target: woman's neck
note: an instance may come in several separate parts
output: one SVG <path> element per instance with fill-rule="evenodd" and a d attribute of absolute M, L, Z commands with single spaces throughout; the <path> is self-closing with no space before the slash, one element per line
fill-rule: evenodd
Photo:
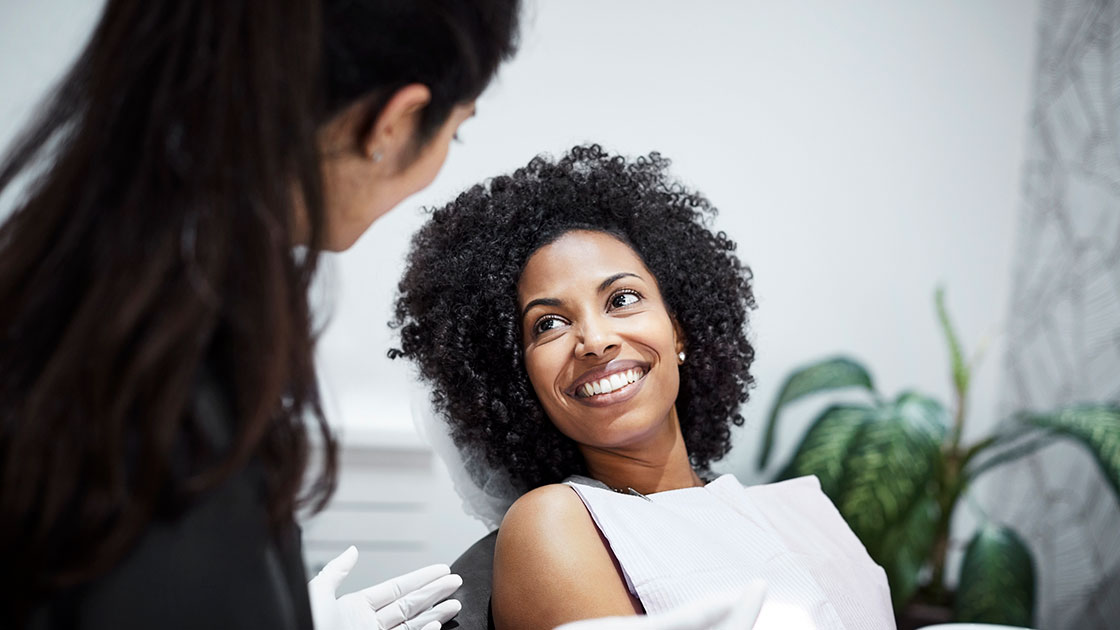
<path fill-rule="evenodd" d="M 633 446 L 611 448 L 580 446 L 590 476 L 612 488 L 619 489 L 631 488 L 643 494 L 650 494 L 663 491 L 704 485 L 702 481 L 692 468 L 683 438 L 675 406 L 660 430 Z"/>

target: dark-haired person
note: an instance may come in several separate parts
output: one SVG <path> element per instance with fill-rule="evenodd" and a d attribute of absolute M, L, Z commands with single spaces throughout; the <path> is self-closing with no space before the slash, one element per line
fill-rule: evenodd
<path fill-rule="evenodd" d="M 476 463 L 470 470 L 479 486 L 500 487 L 495 475 L 521 495 L 507 512 L 497 535 L 492 600 L 496 628 L 529 630 L 590 617 L 671 611 L 705 595 L 763 579 L 769 587 L 756 628 L 893 628 L 887 580 L 812 477 L 744 489 L 732 475 L 710 478 L 708 464 L 729 452 L 732 426 L 744 423 L 738 409 L 747 399 L 754 351 L 747 334 L 747 313 L 754 305 L 750 270 L 737 258 L 732 240 L 707 228 L 715 211 L 704 197 L 677 184 L 667 175 L 667 161 L 655 153 L 631 162 L 590 145 L 574 149 L 557 161 L 540 156 L 522 168 L 474 187 L 436 212 L 414 239 L 396 308 L 402 353 L 418 365 L 456 445 Z"/>
<path fill-rule="evenodd" d="M 307 292 L 321 250 L 346 250 L 379 215 L 431 182 L 443 162 L 452 136 L 515 43 L 518 0 L 196 0 L 184 2 L 108 0 L 89 43 L 0 165 L 0 192 L 16 199 L 0 235 L 0 628 L 310 628 L 313 624 L 294 513 L 298 505 L 323 506 L 335 485 L 336 446 L 320 409 L 313 364 L 313 332 Z M 317 608 L 321 627 L 439 626 L 421 615 L 431 603 L 391 599 L 380 613 L 370 591 L 334 601 L 338 565 Z M 325 447 L 325 464 L 306 496 L 300 492 L 309 449 L 308 420 L 317 425 Z M 416 588 L 414 576 L 388 585 Z"/>

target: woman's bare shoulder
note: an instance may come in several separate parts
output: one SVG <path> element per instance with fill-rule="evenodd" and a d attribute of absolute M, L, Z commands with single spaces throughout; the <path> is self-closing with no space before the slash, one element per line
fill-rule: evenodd
<path fill-rule="evenodd" d="M 634 614 L 637 609 L 609 547 L 575 491 L 562 483 L 535 489 L 519 498 L 506 514 L 499 531 L 495 551 L 493 594 L 493 611 L 497 628 L 550 628 L 574 620 L 600 616 Z"/>
<path fill-rule="evenodd" d="M 606 546 L 589 514 L 576 492 L 564 484 L 553 484 L 535 489 L 519 498 L 507 512 L 500 527 L 495 550 L 496 582 L 499 569 L 521 569 L 523 564 L 528 573 L 530 568 L 544 568 L 556 572 L 575 567 L 576 557 L 597 557 L 606 551 Z"/>
<path fill-rule="evenodd" d="M 530 491 L 518 498 L 507 512 L 502 522 L 499 537 L 504 533 L 530 534 L 542 525 L 559 525 L 574 526 L 580 530 L 585 523 L 594 527 L 584 506 L 582 501 L 573 489 L 565 484 L 550 484 Z M 559 519 L 560 523 L 555 523 L 553 519 Z"/>

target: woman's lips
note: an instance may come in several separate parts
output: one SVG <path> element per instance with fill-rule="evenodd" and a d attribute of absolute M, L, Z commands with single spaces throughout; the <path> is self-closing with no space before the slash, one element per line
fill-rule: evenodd
<path fill-rule="evenodd" d="M 649 363 L 631 360 L 615 360 L 603 365 L 589 370 L 580 376 L 565 393 L 582 403 L 594 405 L 611 404 L 628 398 L 636 392 L 649 370 Z"/>
<path fill-rule="evenodd" d="M 588 398 L 598 395 L 608 394 L 621 389 L 640 380 L 646 374 L 645 370 L 639 367 L 635 367 L 606 375 L 596 380 L 591 380 L 575 388 L 575 396 L 579 398 Z"/>
<path fill-rule="evenodd" d="M 590 396 L 575 396 L 574 399 L 579 403 L 586 406 L 595 407 L 602 407 L 609 406 L 624 402 L 634 397 L 644 385 L 644 379 L 645 373 L 634 382 L 628 382 L 620 388 L 614 389 L 606 393 L 594 394 Z"/>

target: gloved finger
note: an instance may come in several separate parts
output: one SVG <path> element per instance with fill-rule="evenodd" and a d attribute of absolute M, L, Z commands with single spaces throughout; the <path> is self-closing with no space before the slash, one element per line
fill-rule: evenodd
<path fill-rule="evenodd" d="M 441 622 L 432 622 L 424 627 L 420 630 L 441 630 L 442 626 Z"/>
<path fill-rule="evenodd" d="M 390 604 L 404 595 L 415 591 L 442 577 L 450 575 L 450 569 L 445 563 L 427 566 L 359 591 L 362 597 L 376 610 Z"/>
<path fill-rule="evenodd" d="M 398 625 L 392 630 L 424 630 L 434 623 L 442 627 L 442 624 L 448 622 L 460 612 L 462 607 L 459 600 L 451 599 L 440 603 L 433 607 Z"/>
<path fill-rule="evenodd" d="M 456 574 L 451 574 L 440 578 L 410 593 L 406 593 L 391 603 L 377 611 L 376 616 L 382 627 L 390 628 L 413 619 L 453 593 L 462 585 L 462 578 Z M 419 628 L 422 624 L 413 627 Z"/>
<path fill-rule="evenodd" d="M 326 564 L 315 577 L 311 579 L 308 586 L 310 591 L 328 593 L 333 597 L 342 581 L 346 577 L 356 564 L 359 554 L 355 546 L 350 546 L 346 550 Z"/>

